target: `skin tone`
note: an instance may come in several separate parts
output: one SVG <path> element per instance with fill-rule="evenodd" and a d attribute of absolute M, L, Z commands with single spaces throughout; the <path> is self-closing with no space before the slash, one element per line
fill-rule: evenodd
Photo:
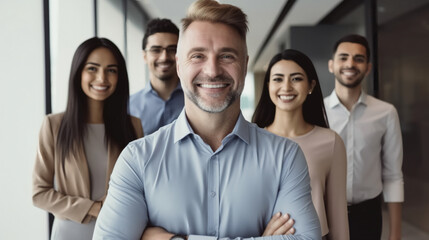
<path fill-rule="evenodd" d="M 118 69 L 117 62 L 113 54 L 106 48 L 97 48 L 88 57 L 81 74 L 81 86 L 83 91 L 86 95 L 88 104 L 87 123 L 103 123 L 103 112 L 104 100 L 111 96 L 115 90 L 118 80 Z"/>
<path fill-rule="evenodd" d="M 361 82 L 369 73 L 372 67 L 366 54 L 366 48 L 362 45 L 356 43 L 344 42 L 338 46 L 333 59 L 329 61 L 329 71 L 335 75 L 335 91 L 341 103 L 350 111 L 358 100 L 361 93 Z M 398 202 L 390 202 L 387 203 L 389 214 L 389 222 L 390 226 L 389 235 L 389 240 L 396 240 L 401 239 L 401 227 L 402 203 Z"/>
<path fill-rule="evenodd" d="M 195 132 L 215 151 L 221 144 L 222 139 L 232 131 L 240 113 L 240 95 L 244 86 L 244 81 L 247 70 L 248 55 L 245 42 L 235 30 L 225 24 L 194 21 L 180 37 L 178 52 L 176 58 L 178 74 L 180 78 L 185 95 L 185 110 L 188 121 Z M 283 216 L 279 213 L 274 215 L 263 235 L 294 233 L 291 229 L 293 222 L 287 214 Z M 174 235 L 159 227 L 150 227 L 145 229 L 142 239 L 146 240 L 168 240 Z"/>
<path fill-rule="evenodd" d="M 87 98 L 88 110 L 86 123 L 104 123 L 103 116 L 103 111 L 104 101 L 114 93 L 118 80 L 118 66 L 115 58 L 111 51 L 106 48 L 97 48 L 88 57 L 81 74 L 81 87 Z M 98 201 L 93 204 L 89 210 L 88 215 L 97 218 L 102 206 L 102 201 Z"/>
<path fill-rule="evenodd" d="M 240 101 L 239 97 L 244 87 L 244 81 L 247 70 L 248 55 L 245 42 L 235 30 L 225 24 L 196 21 L 192 23 L 185 32 L 181 35 L 177 56 L 177 69 L 185 95 L 185 109 L 188 120 L 194 131 L 215 151 L 221 144 L 222 139 L 232 131 L 240 112 Z M 212 123 L 207 126 L 207 122 Z"/>
<path fill-rule="evenodd" d="M 366 50 L 364 46 L 356 43 L 342 42 L 338 47 L 333 59 L 329 61 L 329 71 L 334 74 L 336 80 L 335 83 L 335 90 L 338 97 L 344 106 L 349 110 L 350 110 L 357 101 L 361 93 L 361 84 L 363 80 L 369 73 L 372 66 L 369 62 L 369 60 L 366 55 Z"/>
<path fill-rule="evenodd" d="M 275 115 L 273 123 L 267 127 L 267 130 L 277 135 L 285 137 L 293 137 L 305 134 L 312 130 L 314 126 L 304 121 L 302 106 L 307 97 L 315 86 L 316 82 L 315 80 L 309 81 L 305 72 L 299 65 L 292 61 L 288 60 L 282 60 L 273 65 L 270 72 L 270 79 L 268 83 L 268 86 L 270 98 L 276 107 Z"/>
<path fill-rule="evenodd" d="M 149 75 L 151 84 L 153 88 L 163 100 L 168 100 L 171 94 L 177 86 L 179 82 L 179 79 L 177 75 L 176 68 L 175 53 L 163 49 L 161 48 L 166 48 L 173 49 L 177 47 L 178 37 L 177 35 L 170 33 L 163 33 L 159 32 L 149 36 L 147 42 L 145 49 L 143 53 L 144 60 L 148 66 L 149 70 Z"/>

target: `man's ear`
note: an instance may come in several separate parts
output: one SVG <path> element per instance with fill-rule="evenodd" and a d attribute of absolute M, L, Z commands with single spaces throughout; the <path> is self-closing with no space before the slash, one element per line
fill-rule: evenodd
<path fill-rule="evenodd" d="M 333 70 L 333 61 L 331 58 L 328 62 L 328 68 L 330 73 L 331 73 L 335 72 Z"/>
<path fill-rule="evenodd" d="M 143 54 L 143 59 L 146 64 L 147 62 L 147 55 L 146 51 L 143 50 L 142 52 Z"/>
<path fill-rule="evenodd" d="M 370 61 L 368 64 L 367 72 L 366 70 L 365 76 L 368 76 L 370 72 L 372 69 L 372 64 Z"/>

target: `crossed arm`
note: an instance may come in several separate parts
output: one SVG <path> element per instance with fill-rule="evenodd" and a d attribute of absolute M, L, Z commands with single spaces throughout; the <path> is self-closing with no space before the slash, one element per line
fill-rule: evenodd
<path fill-rule="evenodd" d="M 295 234 L 295 229 L 293 228 L 294 220 L 290 218 L 289 214 L 282 214 L 279 212 L 272 217 L 267 226 L 262 236 L 286 235 Z M 142 236 L 141 240 L 169 240 L 175 234 L 167 232 L 164 228 L 158 227 L 149 227 L 145 229 L 145 230 Z"/>

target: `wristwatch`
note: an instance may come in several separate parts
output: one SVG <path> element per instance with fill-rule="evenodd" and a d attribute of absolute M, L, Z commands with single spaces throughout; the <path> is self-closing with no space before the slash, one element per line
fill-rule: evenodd
<path fill-rule="evenodd" d="M 183 235 L 182 235 L 177 234 L 173 236 L 169 239 L 172 240 L 187 240 L 187 236 Z"/>

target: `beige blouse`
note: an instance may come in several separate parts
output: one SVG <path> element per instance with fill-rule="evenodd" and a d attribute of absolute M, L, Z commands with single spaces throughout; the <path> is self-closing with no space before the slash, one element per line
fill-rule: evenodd
<path fill-rule="evenodd" d="M 321 223 L 322 236 L 328 235 L 328 239 L 333 240 L 349 240 L 349 234 L 346 195 L 346 171 L 347 163 L 345 146 L 340 136 L 330 129 L 315 126 L 313 130 L 304 135 L 296 137 L 290 138 L 299 144 L 307 160 L 311 181 L 312 195 L 312 199 Z"/>

